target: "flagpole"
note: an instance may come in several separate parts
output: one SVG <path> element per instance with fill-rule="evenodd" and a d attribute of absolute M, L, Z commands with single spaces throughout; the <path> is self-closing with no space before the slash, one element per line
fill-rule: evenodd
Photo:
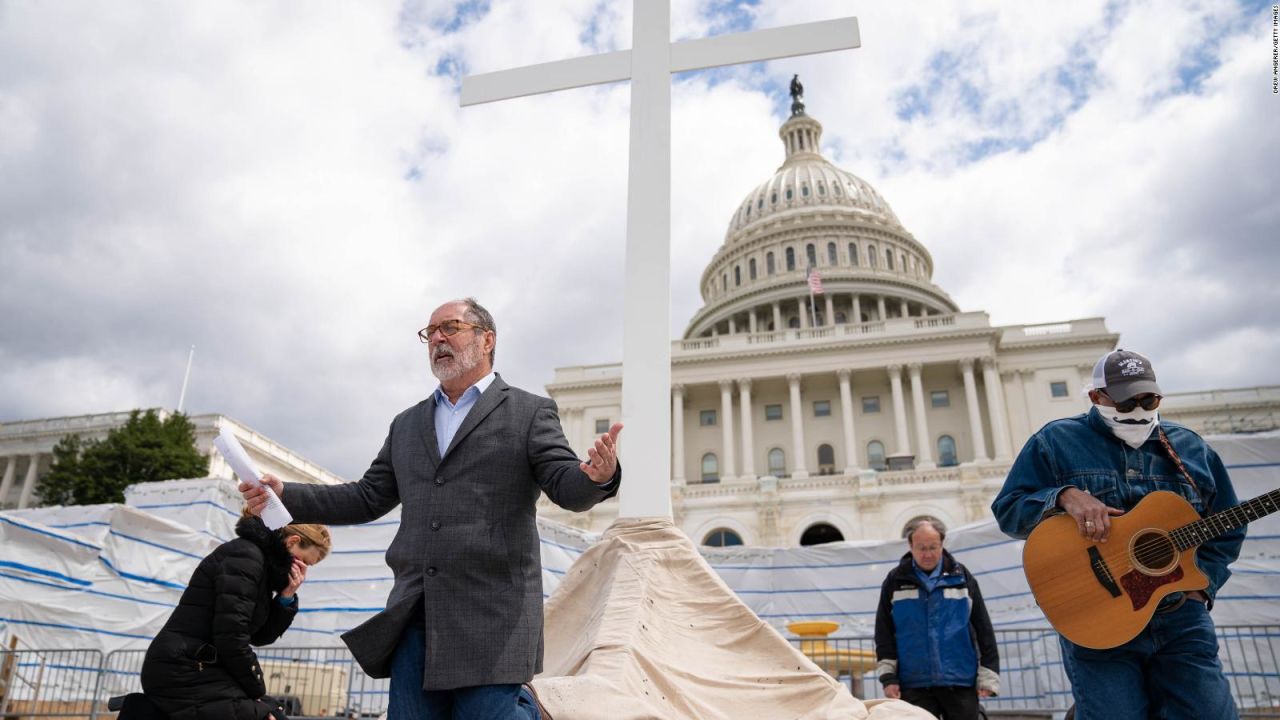
<path fill-rule="evenodd" d="M 177 406 L 177 412 L 182 414 L 184 405 L 192 363 L 194 355 L 195 346 L 193 344 L 190 349 L 184 377 L 181 388 L 180 395 Z"/>

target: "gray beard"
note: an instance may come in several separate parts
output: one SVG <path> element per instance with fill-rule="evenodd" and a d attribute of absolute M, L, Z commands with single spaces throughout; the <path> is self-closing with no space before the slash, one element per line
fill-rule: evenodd
<path fill-rule="evenodd" d="M 449 382 L 470 372 L 478 367 L 483 360 L 481 346 L 473 343 L 467 347 L 460 353 L 454 354 L 452 365 L 444 366 L 436 359 L 431 360 L 431 370 L 434 376 L 442 382 Z"/>

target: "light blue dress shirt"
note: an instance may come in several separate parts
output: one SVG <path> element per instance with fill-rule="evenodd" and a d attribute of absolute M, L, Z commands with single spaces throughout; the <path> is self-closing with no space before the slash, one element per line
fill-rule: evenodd
<path fill-rule="evenodd" d="M 442 456 L 447 453 L 450 444 L 460 426 L 481 395 L 495 379 L 495 373 L 492 371 L 464 391 L 456 404 L 450 402 L 442 387 L 438 387 L 435 392 L 436 402 L 434 417 L 438 447 Z"/>

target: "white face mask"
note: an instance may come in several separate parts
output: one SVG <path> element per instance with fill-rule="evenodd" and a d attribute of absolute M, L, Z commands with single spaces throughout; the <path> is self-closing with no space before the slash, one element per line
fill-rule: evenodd
<path fill-rule="evenodd" d="M 1095 405 L 1108 426 L 1116 436 L 1128 445 L 1136 449 L 1146 442 L 1158 424 L 1158 410 L 1145 410 L 1139 407 L 1128 413 L 1121 413 L 1114 407 Z"/>

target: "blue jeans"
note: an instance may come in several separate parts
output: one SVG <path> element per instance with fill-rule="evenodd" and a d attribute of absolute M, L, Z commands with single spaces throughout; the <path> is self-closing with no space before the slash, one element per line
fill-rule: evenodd
<path fill-rule="evenodd" d="M 518 684 L 488 685 L 427 692 L 423 687 L 425 644 L 425 632 L 421 626 L 411 623 L 405 630 L 392 660 L 388 720 L 541 720 L 540 714 L 527 690 Z"/>
<path fill-rule="evenodd" d="M 1236 720 L 1238 715 L 1231 692 L 1218 657 L 1218 643 L 1213 623 L 1204 603 L 1189 599 L 1176 609 L 1155 614 L 1147 627 L 1134 639 L 1116 648 L 1097 650 L 1080 647 L 1061 637 L 1063 657 L 1076 705 L 1076 720 L 1210 720 Z"/>

